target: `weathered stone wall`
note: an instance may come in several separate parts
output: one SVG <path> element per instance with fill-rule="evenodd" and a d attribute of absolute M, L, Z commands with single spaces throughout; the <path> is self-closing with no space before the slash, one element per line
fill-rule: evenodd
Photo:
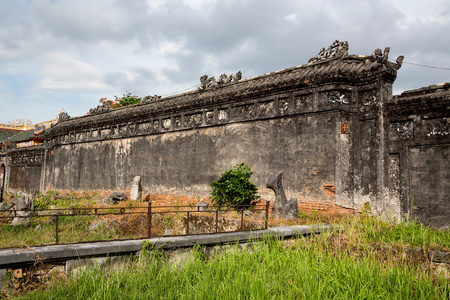
<path fill-rule="evenodd" d="M 120 189 L 128 189 L 134 176 L 139 174 L 144 192 L 148 191 L 164 194 L 176 193 L 204 196 L 208 194 L 210 182 L 217 179 L 225 171 L 237 163 L 244 162 L 250 166 L 254 172 L 253 179 L 260 189 L 260 193 L 266 193 L 265 184 L 271 171 L 281 170 L 285 172 L 285 185 L 293 196 L 318 198 L 331 201 L 332 197 L 326 196 L 321 186 L 327 184 L 334 185 L 335 151 L 335 117 L 331 112 L 315 115 L 302 115 L 285 118 L 270 119 L 263 121 L 241 122 L 205 128 L 197 128 L 187 131 L 177 131 L 161 134 L 129 138 L 63 145 L 54 149 L 52 168 L 46 169 L 46 177 L 51 178 L 52 189 L 91 190 L 105 189 L 109 190 Z"/>
<path fill-rule="evenodd" d="M 200 90 L 166 98 L 154 97 L 150 102 L 116 110 L 95 110 L 92 115 L 74 118 L 64 117 L 57 125 L 46 131 L 46 143 L 43 147 L 9 151 L 7 155 L 9 162 L 9 186 L 15 189 L 38 190 L 128 190 L 135 175 L 141 176 L 143 193 L 187 195 L 204 197 L 208 195 L 210 183 L 235 164 L 243 162 L 249 165 L 254 172 L 253 179 L 263 197 L 269 200 L 273 195 L 264 187 L 271 171 L 283 171 L 283 184 L 288 197 L 296 197 L 300 200 L 334 204 L 347 208 L 360 209 L 367 205 L 377 214 L 401 220 L 413 206 L 413 216 L 425 222 L 449 219 L 448 185 L 449 128 L 449 85 L 406 92 L 399 96 L 392 97 L 392 84 L 402 60 L 391 64 L 387 59 L 387 52 L 376 51 L 370 56 L 346 56 L 332 57 L 289 69 L 255 77 L 207 85 L 204 77 Z M 35 157 L 40 157 L 31 164 L 21 157 Z"/>
<path fill-rule="evenodd" d="M 9 160 L 6 164 L 7 168 L 6 177 L 7 175 L 7 187 L 9 192 L 15 192 L 20 190 L 26 193 L 30 193 L 32 194 L 41 191 L 42 187 L 42 176 L 45 153 L 45 149 L 42 147 L 34 147 L 31 149 L 19 149 L 9 153 Z"/>
<path fill-rule="evenodd" d="M 377 178 L 378 167 L 375 156 L 369 155 L 364 165 L 373 165 L 377 168 L 362 171 L 361 180 L 355 182 L 355 162 L 361 155 L 359 138 L 362 117 L 380 126 L 379 105 L 391 95 L 391 87 L 400 64 L 387 62 L 387 51 L 384 55 L 379 51 L 370 56 L 345 56 L 345 51 L 336 56 L 314 60 L 308 64 L 247 79 L 208 83 L 207 77 L 203 77 L 200 90 L 166 98 L 155 97 L 149 102 L 122 109 L 110 110 L 103 108 L 92 111 L 93 115 L 75 118 L 64 116 L 56 126 L 46 132 L 46 144 L 49 150 L 46 160 L 44 189 L 70 189 L 75 190 L 98 189 L 119 190 L 128 189 L 135 175 L 141 176 L 144 192 L 197 195 L 204 196 L 208 194 L 210 182 L 218 178 L 222 172 L 241 162 L 248 164 L 254 171 L 253 178 L 263 196 L 271 195 L 265 187 L 266 181 L 272 171 L 282 171 L 288 197 L 296 197 L 303 201 L 333 202 L 344 207 L 359 207 L 366 201 L 374 201 L 378 192 L 367 182 Z M 367 142 L 367 148 L 374 153 L 379 153 L 377 129 L 368 128 L 375 136 L 361 135 Z M 361 197 L 354 197 L 356 188 Z"/>
<path fill-rule="evenodd" d="M 387 120 L 385 128 L 387 142 L 389 146 L 385 154 L 386 158 L 386 173 L 389 179 L 389 191 L 386 196 L 385 202 L 398 203 L 399 208 L 394 211 L 398 217 L 417 219 L 422 222 L 440 227 L 449 225 L 450 215 L 450 198 L 448 193 L 450 186 L 450 84 L 443 84 L 406 92 L 399 96 L 395 97 L 384 105 L 384 115 Z"/>

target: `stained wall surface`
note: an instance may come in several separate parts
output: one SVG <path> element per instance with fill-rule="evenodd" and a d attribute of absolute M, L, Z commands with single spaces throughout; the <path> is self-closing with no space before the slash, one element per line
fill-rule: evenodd
<path fill-rule="evenodd" d="M 210 183 L 231 167 L 244 161 L 254 172 L 252 178 L 264 198 L 270 199 L 273 194 L 264 187 L 271 172 L 282 171 L 284 187 L 288 197 L 295 197 L 299 200 L 329 203 L 352 209 L 370 208 L 374 213 L 398 220 L 415 217 L 424 222 L 441 219 L 450 219 L 450 204 L 445 192 L 448 188 L 450 93 L 448 84 L 406 92 L 398 96 L 392 96 L 392 86 L 402 60 L 392 64 L 381 51 L 368 56 L 353 56 L 344 54 L 322 60 L 314 60 L 308 64 L 247 79 L 235 79 L 208 86 L 205 77 L 199 90 L 165 98 L 156 97 L 145 103 L 115 110 L 98 109 L 88 116 L 61 118 L 58 124 L 45 132 L 46 140 L 43 146 L 11 151 L 1 156 L 7 160 L 10 189 L 41 190 L 128 190 L 134 177 L 140 175 L 144 193 L 186 195 L 203 197 L 208 195 Z"/>

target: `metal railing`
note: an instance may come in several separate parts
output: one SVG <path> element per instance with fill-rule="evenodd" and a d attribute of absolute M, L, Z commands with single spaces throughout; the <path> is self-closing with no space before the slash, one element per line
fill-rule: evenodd
<path fill-rule="evenodd" d="M 63 208 L 32 210 L 28 209 L 22 210 L 11 210 L 0 212 L 0 220 L 6 219 L 23 218 L 32 218 L 53 217 L 55 221 L 55 244 L 60 244 L 59 235 L 59 225 L 61 217 L 92 216 L 129 215 L 138 214 L 146 216 L 147 222 L 146 235 L 133 239 L 149 238 L 162 235 L 156 235 L 151 231 L 154 226 L 153 216 L 158 214 L 162 215 L 167 214 L 186 214 L 185 225 L 185 234 L 168 235 L 171 236 L 191 235 L 199 233 L 193 233 L 190 229 L 190 222 L 193 214 L 201 214 L 205 213 L 214 215 L 215 220 L 213 229 L 209 228 L 210 233 L 218 233 L 240 231 L 244 231 L 245 227 L 244 213 L 250 209 L 251 212 L 265 212 L 263 219 L 263 227 L 252 230 L 263 230 L 268 228 L 269 204 L 267 200 L 265 204 L 249 205 L 246 206 L 242 205 L 229 207 L 209 206 L 205 208 L 193 206 L 155 206 L 149 201 L 147 206 L 129 207 L 102 207 L 96 208 L 92 207 L 88 208 Z M 240 224 L 237 230 L 229 231 L 219 231 L 219 215 L 233 211 L 240 213 Z M 102 241 L 111 241 L 109 240 L 97 240 L 89 242 Z M 25 215 L 23 214 L 30 211 L 30 214 Z"/>

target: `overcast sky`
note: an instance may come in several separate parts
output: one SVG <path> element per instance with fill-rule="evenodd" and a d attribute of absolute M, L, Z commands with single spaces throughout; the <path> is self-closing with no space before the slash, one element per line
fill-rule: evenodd
<path fill-rule="evenodd" d="M 157 94 L 163 96 L 197 88 L 200 82 L 198 78 L 204 74 L 218 78 L 221 73 L 231 74 L 241 70 L 244 78 L 304 64 L 323 47 L 327 47 L 336 39 L 349 42 L 349 54 L 370 54 L 377 48 L 391 47 L 390 59 L 395 60 L 397 56 L 404 55 L 407 62 L 450 69 L 450 0 L 396 0 L 392 1 L 334 0 L 127 0 L 0 0 L 0 124 L 19 118 L 28 118 L 35 123 L 55 118 L 62 107 L 72 117 L 86 114 L 89 109 L 98 105 L 99 98 L 119 96 L 127 91 L 140 96 Z M 450 81 L 450 71 L 416 66 L 404 63 L 393 89 L 395 94 L 433 84 Z"/>

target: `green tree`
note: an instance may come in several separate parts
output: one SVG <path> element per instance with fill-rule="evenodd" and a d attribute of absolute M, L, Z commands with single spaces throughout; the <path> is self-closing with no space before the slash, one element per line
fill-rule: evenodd
<path fill-rule="evenodd" d="M 252 174 L 251 168 L 243 163 L 241 163 L 236 165 L 231 169 L 222 174 L 218 181 L 213 181 L 211 184 L 211 198 L 212 202 L 220 206 L 225 205 L 237 206 L 238 205 L 250 205 L 251 201 L 255 200 L 259 198 L 256 194 L 258 189 L 255 184 L 251 181 L 250 177 Z"/>

